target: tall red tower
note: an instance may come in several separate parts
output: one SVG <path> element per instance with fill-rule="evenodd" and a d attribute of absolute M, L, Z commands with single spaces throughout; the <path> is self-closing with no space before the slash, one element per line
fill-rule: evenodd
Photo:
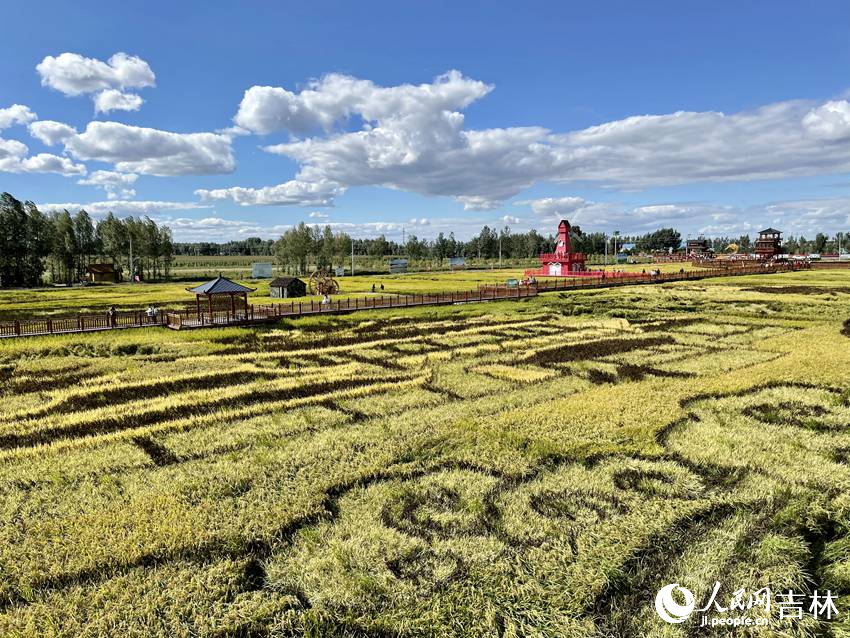
<path fill-rule="evenodd" d="M 558 257 L 564 258 L 571 253 L 570 232 L 571 226 L 567 220 L 561 220 L 558 227 L 558 237 L 556 243 L 554 255 Z"/>
<path fill-rule="evenodd" d="M 556 240 L 554 253 L 545 253 L 540 255 L 541 269 L 525 271 L 527 276 L 550 276 L 563 277 L 573 273 L 584 272 L 586 268 L 585 264 L 586 258 L 585 254 L 572 252 L 570 236 L 571 226 L 567 220 L 561 220 L 558 227 L 558 235 Z"/>

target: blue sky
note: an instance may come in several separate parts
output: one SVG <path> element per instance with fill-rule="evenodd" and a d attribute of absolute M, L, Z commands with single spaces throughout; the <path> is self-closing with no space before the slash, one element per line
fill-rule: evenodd
<path fill-rule="evenodd" d="M 561 216 L 589 230 L 640 232 L 671 224 L 686 233 L 737 234 L 771 224 L 792 233 L 850 231 L 850 80 L 850 5 L 845 2 L 714 2 L 471 3 L 438 2 L 172 3 L 6 3 L 2 10 L 6 25 L 0 50 L 0 188 L 49 208 L 85 206 L 92 213 L 148 214 L 173 226 L 177 239 L 228 239 L 256 235 L 273 237 L 298 220 L 325 224 L 359 235 L 448 232 L 464 237 L 486 224 L 549 232 Z"/>

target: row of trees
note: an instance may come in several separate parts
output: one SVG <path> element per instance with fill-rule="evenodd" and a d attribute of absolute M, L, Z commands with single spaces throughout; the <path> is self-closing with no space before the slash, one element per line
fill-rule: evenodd
<path fill-rule="evenodd" d="M 206 242 L 174 242 L 174 255 L 199 256 L 271 256 L 275 254 L 275 247 L 276 241 L 272 239 L 265 240 L 255 236 L 240 240 L 232 240 L 224 243 Z"/>
<path fill-rule="evenodd" d="M 118 219 L 111 213 L 95 224 L 84 209 L 73 214 L 66 210 L 44 214 L 31 202 L 21 202 L 6 192 L 0 196 L 0 287 L 24 287 L 41 285 L 47 271 L 53 283 L 71 283 L 85 279 L 88 265 L 102 261 L 110 261 L 121 271 L 143 278 L 168 278 L 173 252 L 171 229 L 159 226 L 149 217 Z"/>

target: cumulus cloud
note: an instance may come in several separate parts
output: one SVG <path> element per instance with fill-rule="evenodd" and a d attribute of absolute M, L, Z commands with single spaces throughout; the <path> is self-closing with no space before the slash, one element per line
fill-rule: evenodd
<path fill-rule="evenodd" d="M 31 135 L 49 147 L 65 141 L 77 133 L 76 129 L 71 126 L 60 122 L 49 120 L 43 120 L 30 123 L 28 129 Z"/>
<path fill-rule="evenodd" d="M 312 206 L 329 206 L 333 204 L 334 199 L 344 191 L 338 184 L 321 181 L 309 182 L 296 179 L 275 186 L 260 188 L 253 188 L 235 187 L 213 190 L 199 189 L 194 192 L 204 201 L 214 201 L 231 200 L 243 206 L 272 206 L 289 205 Z"/>
<path fill-rule="evenodd" d="M 280 87 L 254 86 L 246 91 L 234 120 L 236 125 L 255 133 L 265 134 L 281 130 L 297 134 L 309 133 L 319 129 L 330 130 L 337 122 L 358 114 L 365 120 L 370 121 L 399 118 L 420 113 L 430 113 L 462 109 L 491 90 L 493 86 L 463 77 L 458 71 L 451 71 L 429 84 L 414 85 L 406 84 L 394 87 L 379 87 L 370 81 L 339 74 L 329 74 L 321 79 L 310 82 L 307 88 L 296 94 Z"/>
<path fill-rule="evenodd" d="M 28 152 L 28 147 L 24 144 L 16 140 L 9 140 L 0 138 L 0 160 L 7 160 L 11 159 L 18 160 L 26 156 Z"/>
<path fill-rule="evenodd" d="M 850 135 L 850 106 L 845 100 L 822 103 L 787 101 L 733 114 L 707 111 L 634 116 L 572 132 L 555 133 L 540 127 L 467 129 L 462 110 L 488 94 L 494 87 L 452 71 L 429 84 L 380 87 L 369 81 L 335 74 L 310 83 L 299 93 L 279 87 L 251 87 L 245 94 L 234 119 L 238 128 L 262 134 L 284 131 L 293 136 L 286 142 L 265 146 L 265 151 L 290 157 L 301 164 L 295 182 L 335 183 L 340 191 L 356 185 L 383 186 L 421 194 L 453 197 L 470 210 L 492 210 L 534 183 L 547 182 L 633 189 L 689 183 L 769 179 L 850 171 L 850 145 L 834 143 L 824 147 L 824 140 L 839 142 Z M 242 191 L 229 189 L 234 196 Z"/>
<path fill-rule="evenodd" d="M 23 159 L 20 164 L 21 172 L 46 173 L 55 173 L 63 175 L 83 175 L 87 172 L 85 166 L 81 164 L 75 164 L 68 158 L 46 153 L 38 153 L 40 154 Z"/>
<path fill-rule="evenodd" d="M 56 90 L 68 96 L 76 96 L 98 92 L 102 90 L 114 88 L 124 89 L 155 86 L 155 75 L 147 63 L 139 57 L 120 52 L 115 54 L 106 62 L 93 58 L 87 58 L 75 53 L 66 52 L 56 56 L 47 56 L 35 67 L 41 78 L 42 85 Z"/>
<path fill-rule="evenodd" d="M 84 175 L 87 169 L 81 164 L 75 164 L 67 158 L 45 153 L 38 154 L 34 156 L 27 157 L 29 150 L 26 145 L 16 140 L 0 139 L 0 172 L 23 173 L 55 173 L 63 175 Z"/>
<path fill-rule="evenodd" d="M 579 197 L 566 196 L 564 197 L 551 197 L 515 202 L 519 205 L 526 205 L 530 206 L 533 212 L 539 215 L 553 218 L 566 216 L 581 208 L 586 206 L 590 203 Z"/>
<path fill-rule="evenodd" d="M 37 115 L 29 107 L 19 104 L 14 104 L 9 107 L 0 109 L 0 130 L 11 127 L 16 124 L 26 124 L 36 119 Z"/>
<path fill-rule="evenodd" d="M 73 135 L 65 140 L 65 150 L 77 159 L 102 161 L 113 164 L 118 171 L 161 176 L 211 174 L 232 172 L 235 167 L 230 138 L 224 135 L 212 133 L 177 133 L 127 125 L 115 122 L 90 122 L 83 133 Z"/>
<path fill-rule="evenodd" d="M 209 207 L 195 202 L 149 201 L 136 200 L 112 200 L 108 201 L 97 201 L 85 203 L 41 203 L 36 206 L 42 211 L 65 210 L 73 211 L 83 209 L 96 216 L 106 215 L 109 211 L 120 216 L 130 216 L 155 215 L 164 211 L 203 209 Z"/>
<path fill-rule="evenodd" d="M 329 214 L 323 212 L 317 211 L 313 211 L 308 214 L 308 218 L 315 219 L 327 219 L 329 218 Z"/>
<path fill-rule="evenodd" d="M 126 92 L 126 89 L 136 89 L 155 86 L 155 76 L 147 62 L 137 56 L 132 56 L 122 52 L 117 53 L 105 62 L 95 58 L 88 58 L 75 53 L 66 52 L 56 56 L 47 56 L 35 67 L 41 78 L 42 85 L 56 90 L 67 96 L 77 96 L 91 94 L 95 102 L 96 112 L 107 112 L 113 110 L 139 110 L 143 100 L 136 94 Z"/>
<path fill-rule="evenodd" d="M 844 99 L 840 101 L 830 101 L 816 108 L 811 109 L 803 119 L 803 127 L 814 136 L 826 140 L 840 140 L 850 138 L 850 103 Z"/>
<path fill-rule="evenodd" d="M 510 215 L 506 214 L 501 217 L 499 220 L 507 224 L 517 224 L 521 223 L 521 219 L 515 216 Z"/>
<path fill-rule="evenodd" d="M 132 187 L 138 178 L 138 175 L 133 173 L 121 173 L 110 171 L 99 170 L 94 172 L 85 179 L 79 180 L 77 184 L 95 186 L 104 189 L 108 199 L 130 198 L 135 196 L 136 192 Z"/>
<path fill-rule="evenodd" d="M 116 89 L 108 89 L 97 94 L 94 99 L 95 109 L 95 113 L 106 113 L 114 110 L 135 111 L 139 110 L 143 102 L 142 98 L 136 94 L 126 93 Z"/>

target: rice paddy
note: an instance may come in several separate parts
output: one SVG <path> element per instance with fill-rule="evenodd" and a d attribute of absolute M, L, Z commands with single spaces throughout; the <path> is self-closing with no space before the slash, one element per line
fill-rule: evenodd
<path fill-rule="evenodd" d="M 845 597 L 850 591 L 850 340 L 850 271 L 814 271 L 673 284 L 546 294 L 529 300 L 304 318 L 257 329 L 229 328 L 183 332 L 156 329 L 0 341 L 0 503 L 0 636 L 388 636 L 541 637 L 726 635 L 730 629 L 667 624 L 654 613 L 654 595 L 664 584 L 679 583 L 703 601 L 717 582 L 733 588 L 832 592 L 839 595 L 839 616 L 788 623 L 771 610 L 767 624 L 746 629 L 753 636 L 850 636 Z"/>

